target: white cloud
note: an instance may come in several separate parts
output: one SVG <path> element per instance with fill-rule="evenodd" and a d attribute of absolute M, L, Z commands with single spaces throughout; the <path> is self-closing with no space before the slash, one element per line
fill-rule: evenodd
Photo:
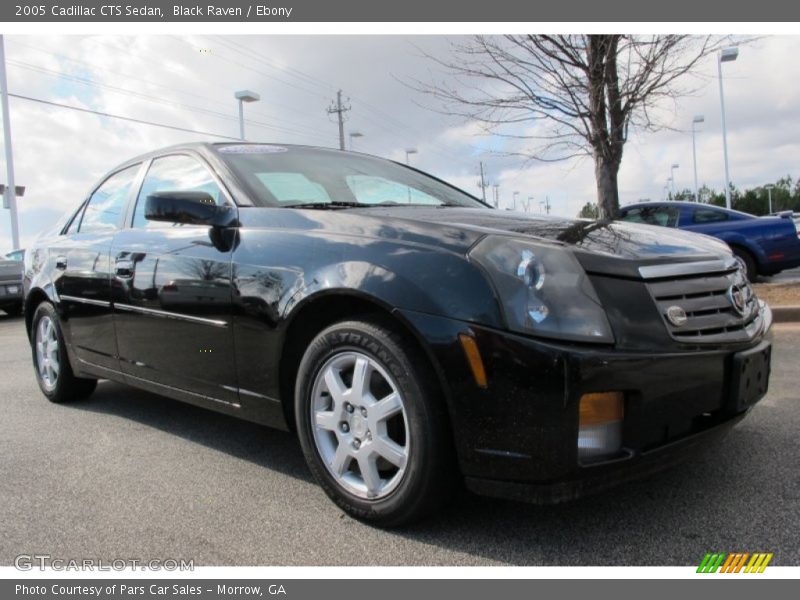
<path fill-rule="evenodd" d="M 391 36 L 210 36 L 6 36 L 9 85 L 12 93 L 193 129 L 235 136 L 238 130 L 235 90 L 245 88 L 260 92 L 262 101 L 245 107 L 248 138 L 267 141 L 337 146 L 339 130 L 326 111 L 339 87 L 351 101 L 346 130 L 365 134 L 353 141 L 357 150 L 405 161 L 405 148 L 417 148 L 411 163 L 478 195 L 478 163 L 483 160 L 489 184 L 499 183 L 503 206 L 509 206 L 515 189 L 521 200 L 533 196 L 532 210 L 539 211 L 539 200 L 549 197 L 553 213 L 571 216 L 596 195 L 592 160 L 567 163 L 527 163 L 490 153 L 508 142 L 480 136 L 481 126 L 424 109 L 425 99 L 402 82 L 430 77 L 431 65 L 419 52 L 444 53 L 450 38 Z M 77 202 L 103 173 L 131 156 L 166 145 L 204 137 L 106 118 L 11 98 L 11 111 L 17 182 L 28 187 L 25 197 L 19 200 L 23 246 Z M 741 49 L 738 61 L 724 65 L 731 175 L 736 186 L 747 187 L 798 173 L 800 98 L 800 78 L 793 58 L 800 54 L 800 37 L 769 37 Z M 679 188 L 693 187 L 690 123 L 694 114 L 706 115 L 697 137 L 699 183 L 723 188 L 722 146 L 716 64 L 712 58 L 703 67 L 704 84 L 696 95 L 679 100 L 671 126 L 680 130 L 633 136 L 626 147 L 620 178 L 622 203 L 661 196 L 671 163 L 677 162 L 676 181 Z M 0 211 L 0 251 L 11 247 L 8 211 Z"/>

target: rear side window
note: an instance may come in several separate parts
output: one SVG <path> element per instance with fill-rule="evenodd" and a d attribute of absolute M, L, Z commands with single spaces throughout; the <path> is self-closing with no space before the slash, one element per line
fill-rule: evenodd
<path fill-rule="evenodd" d="M 669 227 L 676 227 L 678 222 L 679 212 L 678 207 L 660 206 L 645 206 L 628 209 L 621 218 L 623 221 Z"/>
<path fill-rule="evenodd" d="M 84 233 L 107 231 L 112 231 L 119 228 L 121 218 L 125 210 L 129 193 L 137 175 L 140 165 L 134 165 L 112 175 L 101 184 L 90 197 L 87 205 L 83 212 L 78 231 Z M 70 232 L 74 226 L 70 225 Z"/>
<path fill-rule="evenodd" d="M 174 226 L 173 224 L 146 220 L 144 214 L 146 197 L 156 192 L 177 191 L 200 191 L 208 193 L 218 205 L 225 203 L 225 197 L 208 169 L 193 157 L 182 155 L 172 155 L 155 159 L 150 165 L 137 198 L 133 221 L 133 227 L 143 228 L 168 227 Z"/>
<path fill-rule="evenodd" d="M 699 208 L 694 211 L 693 218 L 693 223 L 708 223 L 725 221 L 729 218 L 728 214 L 718 210 L 703 208 Z"/>

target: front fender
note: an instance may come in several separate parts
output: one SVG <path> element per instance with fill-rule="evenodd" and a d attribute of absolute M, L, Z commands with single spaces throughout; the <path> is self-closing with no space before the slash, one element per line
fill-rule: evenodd
<path fill-rule="evenodd" d="M 322 265 L 312 273 L 307 273 L 302 283 L 286 301 L 283 311 L 284 319 L 306 302 L 319 295 L 339 292 L 356 294 L 381 304 L 388 309 L 402 309 L 478 323 L 493 327 L 502 327 L 502 317 L 493 291 L 483 275 L 462 257 L 446 253 L 419 250 L 410 252 L 417 255 L 390 260 L 384 265 L 362 260 L 355 260 Z"/>

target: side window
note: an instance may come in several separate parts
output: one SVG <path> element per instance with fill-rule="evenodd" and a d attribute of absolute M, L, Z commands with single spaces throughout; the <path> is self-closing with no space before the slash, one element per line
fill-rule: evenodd
<path fill-rule="evenodd" d="M 424 192 L 401 183 L 380 177 L 365 175 L 347 175 L 346 182 L 356 200 L 361 203 L 370 204 L 391 203 L 410 204 L 421 204 L 437 206 L 441 205 L 442 201 Z"/>
<path fill-rule="evenodd" d="M 678 222 L 679 210 L 677 207 L 660 206 L 643 206 L 625 210 L 621 218 L 623 221 L 669 227 L 676 227 Z"/>
<path fill-rule="evenodd" d="M 174 224 L 152 221 L 148 221 L 144 215 L 146 197 L 156 192 L 173 191 L 202 191 L 208 193 L 219 204 L 225 203 L 225 197 L 221 190 L 206 167 L 195 159 L 185 155 L 173 155 L 155 159 L 150 165 L 137 198 L 133 220 L 133 227 L 141 228 L 170 227 Z"/>
<path fill-rule="evenodd" d="M 718 210 L 701 208 L 694 211 L 693 220 L 694 223 L 708 223 L 725 221 L 729 218 L 728 214 Z"/>
<path fill-rule="evenodd" d="M 110 231 L 118 228 L 120 219 L 125 210 L 129 193 L 138 172 L 140 165 L 134 165 L 112 175 L 96 189 L 90 198 L 81 218 L 78 231 L 82 233 L 91 232 Z M 73 224 L 70 224 L 70 233 L 73 229 Z"/>

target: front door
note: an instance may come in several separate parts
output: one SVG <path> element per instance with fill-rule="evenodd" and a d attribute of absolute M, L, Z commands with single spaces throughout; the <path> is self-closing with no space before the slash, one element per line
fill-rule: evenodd
<path fill-rule="evenodd" d="M 206 165 L 194 156 L 178 154 L 155 158 L 149 166 L 137 198 L 130 227 L 123 229 L 115 238 L 111 256 L 114 314 L 121 368 L 127 375 L 192 393 L 205 398 L 236 404 L 238 399 L 233 353 L 231 271 L 232 245 L 229 237 L 210 227 L 149 221 L 143 216 L 146 197 L 154 192 L 177 191 L 205 191 L 221 203 L 231 202 Z"/>

